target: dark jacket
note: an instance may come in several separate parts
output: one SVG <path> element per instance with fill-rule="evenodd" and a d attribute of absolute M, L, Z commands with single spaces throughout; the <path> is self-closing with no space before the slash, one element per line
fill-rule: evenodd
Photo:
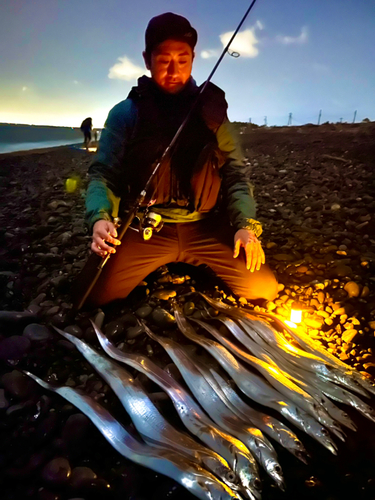
<path fill-rule="evenodd" d="M 90 227 L 99 219 L 109 220 L 117 215 L 119 202 L 123 211 L 132 203 L 144 186 L 155 162 L 159 159 L 189 110 L 200 89 L 191 78 L 181 93 L 174 95 L 163 93 L 148 77 L 142 77 L 126 99 L 115 106 L 110 112 L 100 139 L 98 151 L 89 169 L 90 180 L 86 198 L 87 220 Z M 148 196 L 157 200 L 154 206 L 172 212 L 179 206 L 191 214 L 190 220 L 195 220 L 213 209 L 217 204 L 220 192 L 231 223 L 237 229 L 248 225 L 248 220 L 255 217 L 255 205 L 250 184 L 246 176 L 241 153 L 233 138 L 226 112 L 227 106 L 223 91 L 210 83 L 201 98 L 196 111 L 182 134 L 173 157 L 162 165 Z"/>

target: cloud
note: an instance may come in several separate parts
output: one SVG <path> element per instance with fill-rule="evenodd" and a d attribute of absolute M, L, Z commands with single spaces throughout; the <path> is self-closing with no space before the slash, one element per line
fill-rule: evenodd
<path fill-rule="evenodd" d="M 76 80 L 73 80 L 73 84 L 77 85 L 80 83 Z"/>
<path fill-rule="evenodd" d="M 251 28 L 238 33 L 230 46 L 229 51 L 239 53 L 243 57 L 255 57 L 260 53 L 256 46 L 259 42 L 254 31 L 264 29 L 264 25 L 258 19 L 252 28 Z M 221 52 L 219 49 L 210 49 L 201 51 L 201 58 L 206 59 L 219 56 Z M 224 33 L 219 36 L 222 44 L 223 48 L 227 45 L 234 32 L 233 31 Z"/>
<path fill-rule="evenodd" d="M 201 52 L 201 57 L 204 59 L 208 59 L 214 57 L 218 57 L 220 54 L 219 50 L 215 50 L 211 49 L 212 50 L 205 50 Z"/>
<path fill-rule="evenodd" d="M 256 46 L 259 42 L 256 37 L 254 28 L 248 29 L 238 33 L 230 46 L 229 50 L 233 52 L 237 52 L 243 57 L 248 57 L 252 58 L 257 56 L 259 52 Z M 229 41 L 234 32 L 228 32 L 220 35 L 220 39 L 222 43 L 223 47 L 225 47 Z"/>
<path fill-rule="evenodd" d="M 134 80 L 146 73 L 145 69 L 133 63 L 126 55 L 117 59 L 121 62 L 118 62 L 111 67 L 108 74 L 108 78 L 113 79 L 117 79 L 129 81 Z"/>
<path fill-rule="evenodd" d="M 27 86 L 23 86 L 22 89 L 23 93 L 24 92 L 29 89 L 28 88 Z"/>
<path fill-rule="evenodd" d="M 280 35 L 276 37 L 276 40 L 280 43 L 285 45 L 298 44 L 303 44 L 307 42 L 308 40 L 308 31 L 306 26 L 302 27 L 300 35 L 296 37 Z"/>

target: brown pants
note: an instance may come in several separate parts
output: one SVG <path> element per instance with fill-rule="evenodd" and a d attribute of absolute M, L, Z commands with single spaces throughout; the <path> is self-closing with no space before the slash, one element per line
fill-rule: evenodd
<path fill-rule="evenodd" d="M 252 273 L 246 269 L 243 249 L 237 258 L 233 259 L 234 236 L 235 232 L 228 223 L 224 224 L 221 218 L 210 218 L 199 221 L 186 223 L 165 224 L 159 233 L 155 233 L 149 241 L 143 241 L 141 234 L 130 227 L 125 235 L 120 246 L 116 247 L 116 254 L 111 257 L 105 267 L 88 300 L 95 305 L 103 305 L 115 299 L 124 298 L 149 274 L 161 266 L 173 262 L 182 262 L 194 265 L 204 264 L 210 267 L 226 284 L 236 295 L 251 299 L 263 299 L 273 300 L 277 294 L 277 282 L 271 270 L 267 265 L 263 265 L 260 270 Z"/>

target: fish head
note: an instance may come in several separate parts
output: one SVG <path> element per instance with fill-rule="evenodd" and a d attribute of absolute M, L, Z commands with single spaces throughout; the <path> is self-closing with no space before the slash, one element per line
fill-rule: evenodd
<path fill-rule="evenodd" d="M 181 481 L 184 486 L 194 495 L 200 499 L 205 500 L 242 500 L 242 497 L 236 492 L 210 474 L 205 471 L 207 473 L 189 475 L 185 474 Z"/>
<path fill-rule="evenodd" d="M 242 492 L 250 499 L 261 499 L 262 485 L 256 463 L 254 459 L 246 453 L 242 452 L 238 450 L 231 450 L 235 457 L 233 468 L 237 476 L 240 480 L 242 487 Z"/>
<path fill-rule="evenodd" d="M 285 483 L 282 469 L 279 463 L 273 457 L 269 457 L 267 458 L 263 458 L 262 463 L 264 467 L 267 472 L 273 479 L 278 486 L 282 491 L 285 491 Z"/>
<path fill-rule="evenodd" d="M 327 429 L 316 421 L 315 419 L 311 418 L 308 422 L 308 431 L 307 433 L 319 442 L 334 455 L 337 455 L 337 446 L 331 437 Z"/>
<path fill-rule="evenodd" d="M 296 435 L 288 429 L 284 427 L 278 427 L 275 425 L 273 425 L 273 430 L 278 434 L 280 444 L 289 451 L 300 460 L 307 465 L 307 461 L 310 456 L 306 450 L 302 442 L 298 439 Z"/>
<path fill-rule="evenodd" d="M 224 459 L 221 461 L 217 459 L 220 457 L 213 457 L 207 456 L 204 461 L 205 466 L 224 482 L 229 488 L 235 491 L 240 491 L 242 488 L 242 486 L 240 478 L 234 470 L 232 470 Z"/>

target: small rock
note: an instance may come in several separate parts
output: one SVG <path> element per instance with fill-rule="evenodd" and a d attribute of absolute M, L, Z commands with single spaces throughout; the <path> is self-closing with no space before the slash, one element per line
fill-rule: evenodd
<path fill-rule="evenodd" d="M 0 311 L 0 323 L 5 325 L 9 324 L 24 325 L 37 321 L 37 316 L 27 311 L 22 312 L 16 311 Z"/>
<path fill-rule="evenodd" d="M 347 329 L 342 335 L 342 340 L 347 343 L 350 342 L 352 342 L 358 333 L 359 332 L 355 329 Z"/>
<path fill-rule="evenodd" d="M 32 341 L 37 341 L 35 342 L 46 340 L 52 337 L 52 335 L 50 331 L 46 326 L 38 324 L 33 323 L 26 326 L 26 327 L 23 332 L 23 336 L 27 338 Z"/>
<path fill-rule="evenodd" d="M 144 330 L 142 325 L 136 325 L 138 326 L 129 327 L 126 331 L 126 338 L 130 340 L 135 338 L 141 334 L 144 333 Z"/>
<path fill-rule="evenodd" d="M 147 304 L 145 304 L 136 310 L 135 314 L 140 318 L 146 318 L 152 311 L 153 310 L 151 306 Z"/>
<path fill-rule="evenodd" d="M 59 457 L 52 460 L 43 468 L 42 473 L 42 478 L 49 483 L 59 485 L 63 484 L 67 482 L 71 474 L 71 468 L 68 460 L 62 457 Z"/>
<path fill-rule="evenodd" d="M 66 327 L 65 326 L 64 331 L 80 339 L 83 337 L 83 332 L 81 328 L 77 325 L 70 325 Z"/>
<path fill-rule="evenodd" d="M 187 316 L 189 316 L 193 313 L 195 309 L 195 305 L 194 302 L 190 301 L 189 301 L 185 303 L 183 307 L 184 314 Z"/>
<path fill-rule="evenodd" d="M 19 361 L 30 349 L 31 344 L 29 339 L 25 337 L 15 335 L 4 339 L 0 343 L 0 359 L 7 361 L 7 360 L 14 361 Z"/>
<path fill-rule="evenodd" d="M 175 297 L 177 293 L 176 292 L 175 290 L 169 290 L 161 289 L 163 290 L 158 290 L 153 293 L 152 296 L 161 300 L 168 300 L 173 297 Z"/>
<path fill-rule="evenodd" d="M 153 321 L 157 326 L 164 327 L 169 327 L 175 324 L 176 322 L 175 318 L 167 311 L 161 308 L 158 307 L 153 310 L 151 317 Z"/>
<path fill-rule="evenodd" d="M 11 372 L 5 373 L 1 379 L 2 384 L 5 389 L 10 395 L 19 399 L 22 399 L 29 395 L 32 391 L 34 384 L 31 379 L 16 369 Z"/>
<path fill-rule="evenodd" d="M 97 478 L 97 476 L 93 470 L 87 467 L 75 467 L 72 471 L 69 483 L 72 488 L 77 489 L 85 488 L 92 480 Z"/>
<path fill-rule="evenodd" d="M 358 284 L 353 281 L 349 281 L 344 287 L 344 289 L 348 294 L 349 298 L 356 297 L 358 297 L 360 294 L 360 287 Z"/>

